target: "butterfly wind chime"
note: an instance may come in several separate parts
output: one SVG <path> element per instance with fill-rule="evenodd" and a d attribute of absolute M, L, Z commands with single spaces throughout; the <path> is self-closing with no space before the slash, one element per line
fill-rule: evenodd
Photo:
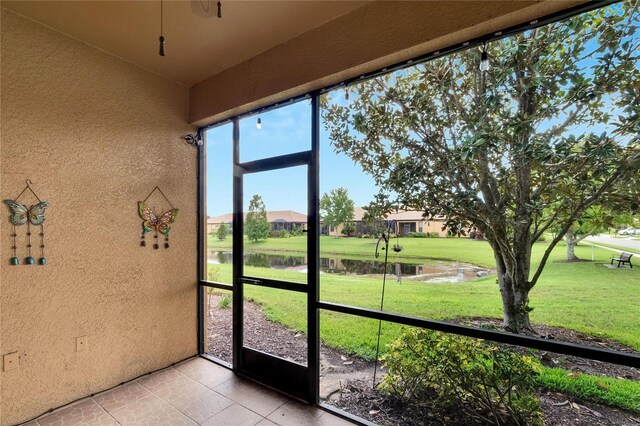
<path fill-rule="evenodd" d="M 13 227 L 13 231 L 11 235 L 13 244 L 11 248 L 14 253 L 10 261 L 12 266 L 16 266 L 20 264 L 20 259 L 18 258 L 17 233 L 18 227 L 23 227 L 26 223 L 26 242 L 27 256 L 25 259 L 25 265 L 32 265 L 36 263 L 32 253 L 32 242 L 31 238 L 32 232 L 32 226 L 39 228 L 39 232 L 40 242 L 39 246 L 40 250 L 40 256 L 38 260 L 38 265 L 46 265 L 46 258 L 44 252 L 45 245 L 44 242 L 44 231 L 45 211 L 49 204 L 47 201 L 42 201 L 35 193 L 31 187 L 31 182 L 27 179 L 25 187 L 15 200 L 4 200 L 11 212 L 10 221 Z M 30 207 L 18 201 L 27 190 L 35 197 L 38 202 Z"/>
<path fill-rule="evenodd" d="M 159 249 L 159 234 L 163 234 L 165 239 L 164 244 L 165 249 L 169 249 L 169 232 L 176 218 L 178 211 L 160 189 L 157 185 L 147 197 L 144 201 L 138 201 L 138 213 L 143 220 L 142 225 L 142 232 L 140 246 L 146 246 L 146 240 L 145 238 L 147 233 L 154 232 L 153 236 L 155 241 L 153 245 L 154 249 Z M 155 210 L 147 205 L 147 201 L 156 190 L 160 193 L 168 203 L 171 208 L 167 212 L 162 211 L 158 214 Z"/>

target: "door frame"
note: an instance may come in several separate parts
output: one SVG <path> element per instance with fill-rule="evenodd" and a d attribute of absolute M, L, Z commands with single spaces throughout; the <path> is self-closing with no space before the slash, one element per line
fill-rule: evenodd
<path fill-rule="evenodd" d="M 318 312 L 319 292 L 319 213 L 319 140 L 320 134 L 319 93 L 314 93 L 311 97 L 311 150 L 246 162 L 240 162 L 240 126 L 238 117 L 233 119 L 233 291 L 233 371 L 310 403 L 317 403 L 319 396 L 319 316 Z M 245 276 L 243 263 L 244 251 L 243 189 L 244 175 L 287 168 L 307 165 L 307 249 L 308 263 L 307 285 L 296 283 Z M 307 367 L 258 351 L 243 346 L 244 334 L 243 307 L 244 285 L 257 285 L 307 294 Z"/>

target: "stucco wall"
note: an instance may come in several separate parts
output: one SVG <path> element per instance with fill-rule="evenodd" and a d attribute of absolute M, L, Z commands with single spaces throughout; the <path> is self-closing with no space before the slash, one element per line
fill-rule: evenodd
<path fill-rule="evenodd" d="M 29 178 L 41 198 L 50 201 L 45 228 L 48 266 L 9 266 L 11 229 L 5 204 L 0 205 L 0 285 L 2 354 L 17 351 L 20 356 L 20 369 L 1 373 L 2 397 L 2 425 L 23 421 L 46 410 L 196 354 L 196 171 L 195 150 L 181 141 L 180 136 L 194 129 L 187 125 L 188 88 L 135 67 L 105 53 L 4 10 L 1 27 L 1 176 L 0 199 L 15 198 Z M 137 216 L 136 202 L 143 199 L 158 184 L 180 212 L 171 234 L 171 246 L 169 250 L 139 247 L 141 221 Z M 88 336 L 88 349 L 76 353 L 75 339 L 79 336 Z M 20 258 L 25 256 L 22 243 Z"/>
<path fill-rule="evenodd" d="M 290 40 L 191 87 L 189 122 L 195 125 L 204 125 L 272 103 L 281 101 L 372 71 L 477 37 L 575 6 L 585 0 L 499 1 L 375 1 Z"/>

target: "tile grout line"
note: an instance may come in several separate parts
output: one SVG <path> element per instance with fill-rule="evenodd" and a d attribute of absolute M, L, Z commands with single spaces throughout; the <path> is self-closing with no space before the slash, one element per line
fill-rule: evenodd
<path fill-rule="evenodd" d="M 259 413 L 256 412 L 250 408 L 241 403 L 234 400 L 234 403 L 236 403 L 241 406 L 261 416 L 265 419 L 267 419 L 268 416 L 272 414 L 281 407 L 289 401 L 287 400 L 284 401 L 278 405 L 271 411 L 266 415 L 264 416 Z"/>
<path fill-rule="evenodd" d="M 95 401 L 94 397 L 91 397 L 91 401 L 95 404 L 105 413 L 111 418 L 119 425 L 121 425 L 117 419 L 109 412 L 96 401 Z"/>
<path fill-rule="evenodd" d="M 138 383 L 136 378 L 136 380 L 126 383 L 115 388 L 111 390 L 103 392 L 104 393 L 110 392 L 124 387 L 132 384 L 136 384 L 142 388 L 150 394 L 153 393 L 145 387 Z M 133 403 L 138 401 L 148 395 L 143 395 L 127 402 L 123 405 L 113 410 L 113 411 L 117 411 L 124 408 Z M 96 401 L 94 400 L 100 406 L 108 413 L 113 417 L 110 410 L 108 410 Z M 93 395 L 92 399 L 102 394 Z"/>
<path fill-rule="evenodd" d="M 150 389 L 141 384 L 138 384 L 141 386 L 146 389 L 149 393 L 149 394 L 154 396 L 156 397 L 161 401 L 177 412 L 181 415 L 192 421 L 197 425 L 201 424 L 199 423 L 180 410 L 172 404 L 154 392 Z M 118 410 L 125 407 L 124 406 L 120 408 L 118 408 Z M 139 398 L 138 400 L 145 398 L 143 397 L 144 398 Z M 132 401 L 132 403 L 134 402 L 136 401 Z"/>
<path fill-rule="evenodd" d="M 202 424 L 197 421 L 184 412 L 180 410 L 174 405 L 170 402 L 166 400 L 152 390 L 143 385 L 144 384 L 138 384 L 146 389 L 152 394 L 157 397 L 162 401 L 181 414 L 198 425 Z M 233 402 L 236 402 L 225 396 L 220 394 L 202 383 L 181 372 L 175 368 L 175 365 L 166 370 L 172 369 L 174 370 L 188 379 L 200 385 L 222 397 L 228 399 Z M 216 415 L 217 413 L 204 420 L 205 421 Z"/>
<path fill-rule="evenodd" d="M 218 393 L 215 389 L 216 388 L 211 387 L 204 383 L 199 381 L 199 380 L 192 377 L 176 369 L 176 371 L 185 376 L 201 384 L 211 390 Z M 221 385 L 234 378 L 236 374 L 232 374 L 229 378 L 218 384 L 215 386 L 217 387 Z M 229 371 L 233 373 L 230 369 Z"/>

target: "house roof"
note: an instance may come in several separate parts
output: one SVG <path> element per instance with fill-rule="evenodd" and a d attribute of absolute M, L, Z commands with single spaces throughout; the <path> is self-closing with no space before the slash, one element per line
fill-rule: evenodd
<path fill-rule="evenodd" d="M 303 214 L 294 211 L 288 210 L 283 210 L 281 211 L 267 211 L 267 218 L 270 223 L 278 222 L 299 223 L 307 223 L 307 216 Z M 232 213 L 228 213 L 223 215 L 207 218 L 207 223 L 209 224 L 232 223 L 233 219 Z M 246 212 L 243 217 L 246 218 Z"/>
<path fill-rule="evenodd" d="M 390 214 L 384 219 L 388 220 L 401 221 L 421 221 L 425 220 L 423 217 L 423 212 L 416 210 L 400 210 Z M 363 207 L 354 207 L 354 220 L 359 221 L 363 220 L 364 213 L 366 212 Z M 436 216 L 427 220 L 441 220 L 444 218 L 440 216 Z"/>
<path fill-rule="evenodd" d="M 284 210 L 280 211 L 267 211 L 267 218 L 270 223 L 278 222 L 299 223 L 306 223 L 308 219 L 306 215 L 290 210 Z M 424 221 L 423 212 L 416 210 L 401 210 L 390 214 L 384 219 L 396 221 Z M 228 213 L 223 215 L 207 218 L 207 224 L 232 223 L 233 219 L 232 213 Z M 354 207 L 354 221 L 362 221 L 365 211 L 363 207 Z M 436 216 L 427 220 L 443 220 L 442 216 Z M 246 219 L 246 212 L 244 216 Z"/>

